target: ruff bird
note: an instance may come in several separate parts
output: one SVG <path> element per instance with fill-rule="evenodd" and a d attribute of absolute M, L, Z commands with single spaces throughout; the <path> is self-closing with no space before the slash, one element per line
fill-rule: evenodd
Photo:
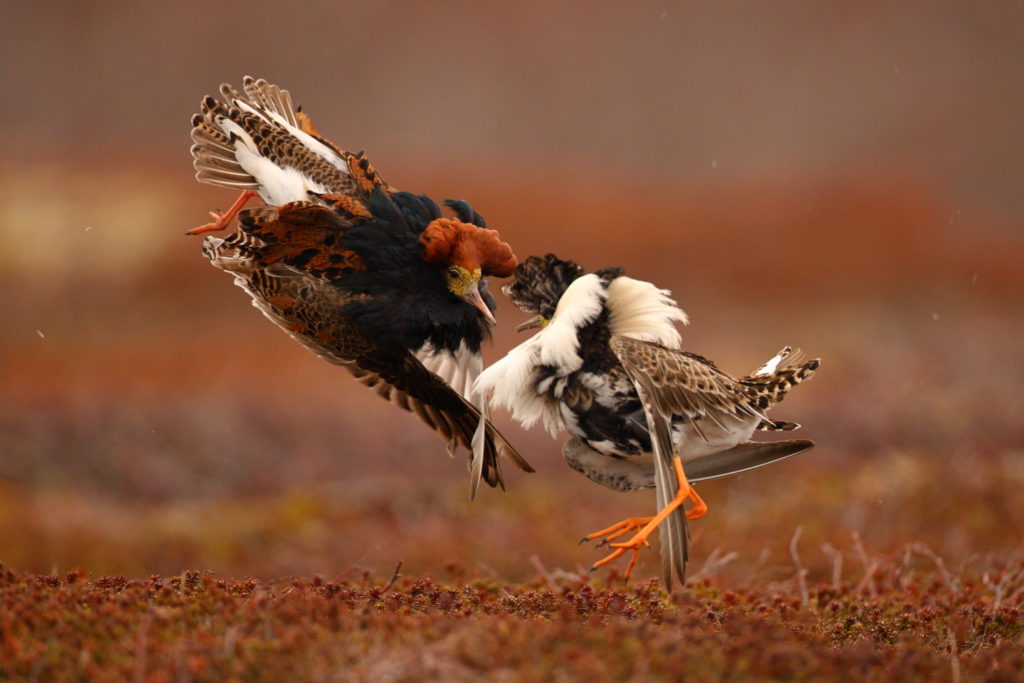
<path fill-rule="evenodd" d="M 536 315 L 519 328 L 540 330 L 487 369 L 477 378 L 476 389 L 496 407 L 508 408 L 525 429 L 541 420 L 553 437 L 563 429 L 572 437 L 563 445 L 563 455 L 570 467 L 596 482 L 620 492 L 656 488 L 657 515 L 631 518 L 585 537 L 584 541 L 600 538 L 614 550 L 591 567 L 595 570 L 632 550 L 625 577 L 629 577 L 651 533 L 660 528 L 663 580 L 671 588 L 673 574 L 684 582 L 687 553 L 687 520 L 702 516 L 708 510 L 691 483 L 755 468 L 814 447 L 812 441 L 798 440 L 757 443 L 750 440 L 756 430 L 792 430 L 799 425 L 769 420 L 765 413 L 793 387 L 812 376 L 820 361 L 802 361 L 800 352 L 787 347 L 749 376 L 735 378 L 707 359 L 680 349 L 681 337 L 675 323 L 687 324 L 687 316 L 662 288 L 625 276 L 622 268 L 608 268 L 587 274 L 578 264 L 549 255 L 524 260 L 503 290 L 520 310 Z M 628 541 L 614 541 L 634 531 Z"/>
<path fill-rule="evenodd" d="M 533 470 L 473 404 L 472 385 L 482 366 L 481 347 L 493 323 L 494 300 L 487 290 L 487 277 L 510 277 L 517 263 L 512 250 L 465 200 L 445 201 L 453 216 L 447 218 L 439 205 L 428 197 L 395 190 L 382 179 L 363 153 L 349 153 L 323 137 L 305 113 L 293 106 L 289 92 L 265 81 L 245 77 L 242 94 L 226 83 L 220 87 L 221 101 L 207 95 L 192 120 L 192 153 L 198 181 L 242 192 L 226 213 L 211 212 L 214 222 L 189 230 L 188 235 L 225 230 L 238 217 L 237 230 L 225 238 L 207 236 L 202 251 L 212 264 L 231 275 L 261 312 L 304 346 L 331 363 L 342 366 L 379 395 L 416 414 L 446 441 L 450 454 L 460 445 L 470 450 L 471 493 L 474 497 L 481 478 L 492 486 L 504 486 L 498 459 L 504 458 L 526 472 Z M 267 206 L 244 210 L 245 203 L 258 195 Z"/>

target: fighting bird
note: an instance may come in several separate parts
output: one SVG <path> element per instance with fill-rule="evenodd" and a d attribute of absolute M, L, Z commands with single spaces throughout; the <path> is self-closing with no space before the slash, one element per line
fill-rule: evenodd
<path fill-rule="evenodd" d="M 482 368 L 481 343 L 489 337 L 495 305 L 485 278 L 511 276 L 517 263 L 512 250 L 465 200 L 445 201 L 453 216 L 447 218 L 438 204 L 427 197 L 397 190 L 385 182 L 362 153 L 347 152 L 322 136 L 306 114 L 293 106 L 289 92 L 262 80 L 245 77 L 242 94 L 226 83 L 219 88 L 223 102 L 207 95 L 192 120 L 192 153 L 198 181 L 242 192 L 226 213 L 211 212 L 214 222 L 189 230 L 188 235 L 226 230 L 237 216 L 238 230 L 225 238 L 207 236 L 202 251 L 213 265 L 234 276 L 234 282 L 249 294 L 255 307 L 298 342 L 331 363 L 342 366 L 376 393 L 418 416 L 445 440 L 450 454 L 460 445 L 470 450 L 471 493 L 474 497 L 481 478 L 492 486 L 504 486 L 499 457 L 530 473 L 531 467 L 473 404 L 472 384 Z M 243 209 L 246 203 L 258 195 L 266 207 Z"/>
<path fill-rule="evenodd" d="M 681 337 L 675 324 L 689 321 L 664 289 L 626 276 L 622 268 L 608 268 L 587 274 L 579 264 L 549 255 L 522 261 L 503 291 L 519 309 L 536 315 L 519 328 L 540 330 L 486 370 L 477 378 L 476 389 L 495 406 L 508 408 L 525 429 L 540 420 L 554 437 L 563 429 L 572 437 L 563 445 L 563 455 L 570 467 L 596 482 L 620 492 L 656 488 L 658 512 L 653 516 L 631 518 L 585 537 L 584 541 L 599 538 L 614 551 L 593 565 L 593 570 L 633 551 L 625 575 L 627 581 L 651 533 L 660 528 L 663 579 L 670 589 L 673 575 L 684 582 L 687 553 L 687 521 L 703 516 L 708 508 L 691 483 L 756 468 L 813 447 L 812 441 L 798 440 L 758 443 L 750 440 L 755 430 L 793 430 L 796 423 L 771 421 L 765 414 L 796 385 L 812 377 L 820 361 L 803 361 L 801 352 L 787 347 L 749 376 L 734 378 L 707 359 L 680 349 Z M 614 541 L 634 531 L 628 541 Z"/>

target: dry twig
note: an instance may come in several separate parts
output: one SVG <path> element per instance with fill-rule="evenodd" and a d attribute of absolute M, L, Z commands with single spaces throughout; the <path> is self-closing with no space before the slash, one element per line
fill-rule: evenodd
<path fill-rule="evenodd" d="M 935 564 L 939 570 L 945 584 L 951 591 L 958 592 L 959 586 L 956 580 L 947 569 L 943 560 L 926 545 L 920 542 L 910 545 L 913 551 L 930 558 Z"/>
<path fill-rule="evenodd" d="M 834 547 L 830 543 L 826 542 L 821 545 L 822 550 L 831 561 L 832 565 L 832 588 L 838 590 L 841 586 L 841 580 L 843 564 L 843 553 Z"/>
<path fill-rule="evenodd" d="M 708 556 L 705 561 L 700 570 L 688 578 L 688 581 L 694 581 L 704 577 L 711 576 L 714 572 L 737 559 L 740 553 L 733 551 L 722 555 L 720 548 L 715 548 Z"/>
<path fill-rule="evenodd" d="M 864 577 L 856 589 L 858 592 L 862 592 L 866 588 L 871 596 L 877 596 L 877 588 L 875 584 L 874 577 L 878 567 L 877 561 L 869 558 L 862 542 L 859 532 L 855 531 L 852 534 L 856 552 L 864 567 Z"/>
<path fill-rule="evenodd" d="M 537 571 L 549 589 L 553 591 L 557 589 L 557 585 L 551 575 L 541 561 L 538 555 L 534 554 L 529 557 L 531 563 Z"/>
<path fill-rule="evenodd" d="M 404 561 L 400 560 L 397 564 L 393 574 L 391 578 L 381 591 L 382 594 L 387 592 L 391 588 L 401 575 L 400 574 L 400 570 Z"/>
<path fill-rule="evenodd" d="M 765 563 L 770 553 L 769 548 L 765 547 L 762 550 L 754 564 L 749 571 L 747 576 L 741 585 L 742 589 L 748 589 L 752 587 L 758 574 L 759 574 Z"/>
<path fill-rule="evenodd" d="M 948 632 L 950 647 L 951 677 L 952 683 L 960 683 L 961 679 L 961 672 L 957 640 L 952 628 Z"/>
<path fill-rule="evenodd" d="M 802 605 L 807 605 L 809 602 L 809 596 L 806 579 L 807 571 L 802 565 L 797 548 L 798 541 L 802 534 L 802 526 L 798 526 L 795 531 L 790 543 L 789 548 L 790 554 L 794 565 L 796 569 L 796 576 L 801 598 Z"/>

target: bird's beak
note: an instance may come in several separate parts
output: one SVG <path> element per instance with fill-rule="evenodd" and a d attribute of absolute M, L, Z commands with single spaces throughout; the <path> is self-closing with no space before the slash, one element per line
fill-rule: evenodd
<path fill-rule="evenodd" d="M 496 320 L 479 292 L 479 287 L 476 282 L 466 293 L 463 298 L 478 309 L 486 320 L 492 325 L 496 325 Z"/>
<path fill-rule="evenodd" d="M 546 322 L 543 316 L 538 315 L 519 325 L 515 328 L 517 332 L 538 328 L 542 328 L 545 326 Z"/>

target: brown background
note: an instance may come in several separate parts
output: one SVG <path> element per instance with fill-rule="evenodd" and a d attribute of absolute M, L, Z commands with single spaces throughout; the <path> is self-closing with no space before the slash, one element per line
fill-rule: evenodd
<path fill-rule="evenodd" d="M 1020 87 L 1024 27 L 1016 3 L 566 3 L 521 2 L 509 7 L 478 3 L 95 3 L 9 3 L 0 33 L 3 157 L 0 163 L 0 280 L 5 323 L 0 334 L 0 562 L 38 572 L 80 564 L 90 572 L 169 573 L 196 566 L 240 575 L 335 574 L 355 566 L 438 573 L 451 562 L 516 580 L 534 572 L 533 561 L 575 572 L 597 556 L 573 544 L 583 533 L 652 507 L 651 495 L 615 495 L 567 470 L 554 440 L 500 419 L 507 434 L 539 470 L 530 477 L 511 474 L 508 494 L 486 491 L 470 506 L 465 471 L 427 430 L 302 350 L 265 321 L 182 233 L 231 201 L 230 193 L 193 182 L 187 123 L 202 96 L 249 73 L 287 86 L 326 135 L 347 148 L 365 149 L 389 182 L 404 189 L 470 200 L 521 256 L 552 251 L 593 268 L 614 264 L 671 289 L 692 318 L 684 343 L 735 372 L 752 369 L 786 343 L 823 358 L 822 371 L 774 413 L 800 422 L 819 449 L 777 467 L 702 487 L 712 512 L 694 526 L 696 566 L 715 549 L 740 553 L 726 570 L 744 577 L 765 549 L 767 567 L 787 562 L 787 541 L 801 524 L 810 567 L 824 566 L 823 541 L 847 551 L 854 531 L 880 553 L 922 540 L 954 562 L 1014 550 L 1023 527 L 1021 295 L 1024 291 L 1024 91 Z M 500 298 L 499 326 L 489 360 L 519 342 L 511 330 L 522 317 Z"/>

